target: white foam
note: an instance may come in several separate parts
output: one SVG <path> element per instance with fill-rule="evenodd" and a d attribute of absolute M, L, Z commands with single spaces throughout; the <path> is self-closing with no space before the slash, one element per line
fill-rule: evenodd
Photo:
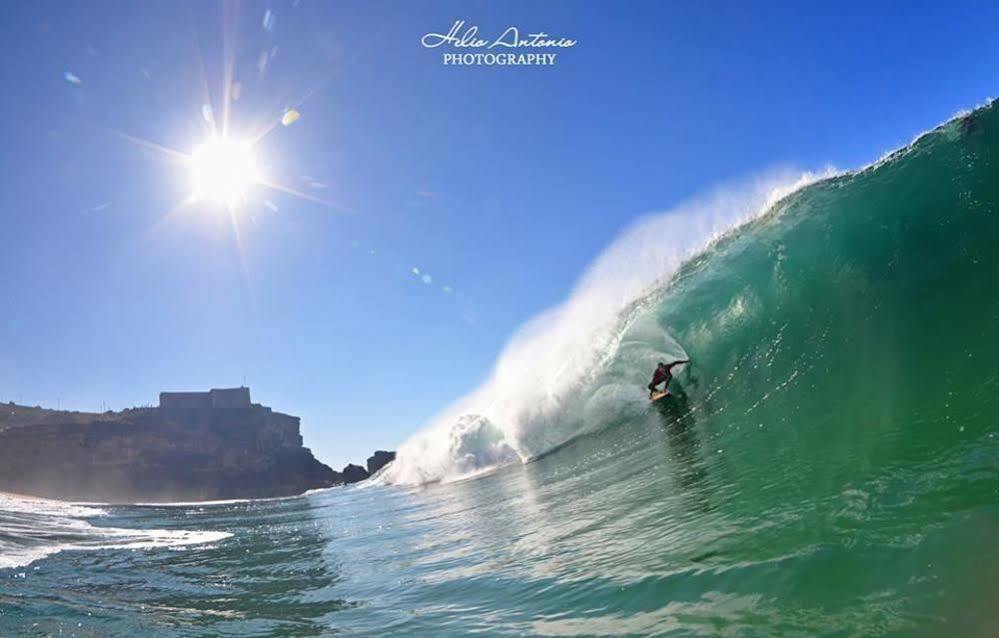
<path fill-rule="evenodd" d="M 42 558 L 64 551 L 108 549 L 147 549 L 157 547 L 175 547 L 216 542 L 233 534 L 220 531 L 155 529 L 132 529 L 92 525 L 87 519 L 108 515 L 106 510 L 51 500 L 0 493 L 0 569 L 24 566 Z"/>
<path fill-rule="evenodd" d="M 80 505 L 72 503 L 15 494 L 0 492 L 0 512 L 14 512 L 44 516 L 82 517 L 93 517 L 106 515 L 106 511 L 99 508 Z"/>

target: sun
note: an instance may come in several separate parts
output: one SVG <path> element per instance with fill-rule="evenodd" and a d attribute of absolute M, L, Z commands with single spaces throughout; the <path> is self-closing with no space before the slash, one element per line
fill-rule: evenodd
<path fill-rule="evenodd" d="M 223 136 L 214 136 L 190 154 L 189 160 L 194 199 L 199 201 L 206 200 L 231 208 L 238 208 L 245 204 L 249 193 L 262 180 L 251 145 L 245 142 L 229 139 Z"/>

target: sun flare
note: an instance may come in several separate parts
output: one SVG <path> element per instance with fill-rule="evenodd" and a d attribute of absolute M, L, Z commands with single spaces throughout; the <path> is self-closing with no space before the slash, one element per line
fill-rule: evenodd
<path fill-rule="evenodd" d="M 262 180 L 250 143 L 214 136 L 190 154 L 190 167 L 194 198 L 199 201 L 207 200 L 236 209 L 246 203 L 247 196 L 251 189 Z"/>

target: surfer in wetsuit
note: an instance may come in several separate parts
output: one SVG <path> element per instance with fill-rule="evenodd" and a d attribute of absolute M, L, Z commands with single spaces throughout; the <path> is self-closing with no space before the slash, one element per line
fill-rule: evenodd
<path fill-rule="evenodd" d="M 690 360 L 677 360 L 667 365 L 663 362 L 659 362 L 655 371 L 651 382 L 648 386 L 650 393 L 650 399 L 653 397 L 657 386 L 661 383 L 665 382 L 662 392 L 668 392 L 668 387 L 672 377 L 671 369 L 675 366 L 681 364 L 688 363 Z"/>

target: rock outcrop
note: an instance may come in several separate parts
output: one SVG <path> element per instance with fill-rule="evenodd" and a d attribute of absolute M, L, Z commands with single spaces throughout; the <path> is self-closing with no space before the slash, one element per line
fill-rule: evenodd
<path fill-rule="evenodd" d="M 303 444 L 297 417 L 275 412 L 265 406 L 249 403 L 249 391 L 217 391 L 209 403 L 169 401 L 159 408 L 141 408 L 98 414 L 47 410 L 7 404 L 0 408 L 0 490 L 67 500 L 110 502 L 161 502 L 286 496 L 344 483 L 344 477 L 316 459 Z"/>
<path fill-rule="evenodd" d="M 393 451 L 376 450 L 372 456 L 368 458 L 366 463 L 367 467 L 367 471 L 369 475 L 373 475 L 386 465 L 395 460 L 396 453 Z"/>
<path fill-rule="evenodd" d="M 353 464 L 348 464 L 342 471 L 343 482 L 348 484 L 362 481 L 369 478 L 369 474 L 363 467 Z"/>

